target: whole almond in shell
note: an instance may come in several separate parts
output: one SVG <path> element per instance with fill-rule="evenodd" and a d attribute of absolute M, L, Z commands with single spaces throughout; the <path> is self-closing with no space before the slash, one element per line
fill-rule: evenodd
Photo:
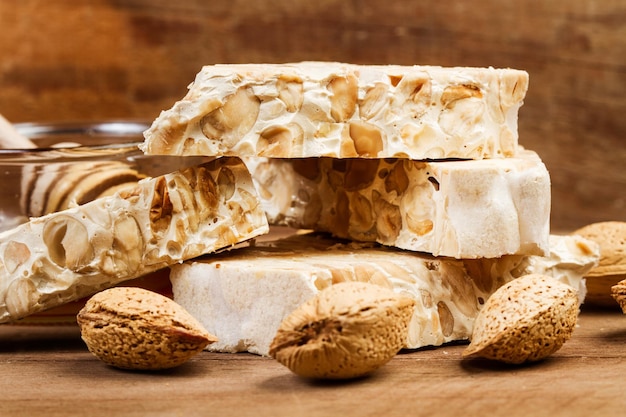
<path fill-rule="evenodd" d="M 463 356 L 476 356 L 513 364 L 536 361 L 543 359 L 560 349 L 571 336 L 576 323 L 579 309 L 577 291 L 568 285 L 560 282 L 551 277 L 538 274 L 529 274 L 516 279 L 502 286 L 492 294 L 476 317 L 470 345 L 463 351 Z"/>
<path fill-rule="evenodd" d="M 185 362 L 217 339 L 205 330 L 201 324 L 179 305 L 172 300 L 160 294 L 140 288 L 132 287 L 114 287 L 93 295 L 78 313 L 77 318 L 82 338 L 91 352 L 105 363 L 122 369 L 155 370 L 175 367 Z"/>
<path fill-rule="evenodd" d="M 415 303 L 414 299 L 397 293 L 390 289 L 378 285 L 361 282 L 341 282 L 333 285 L 321 291 L 313 298 L 303 304 L 283 320 L 270 346 L 269 354 L 296 374 L 305 377 L 321 379 L 346 379 L 367 375 L 387 363 L 406 343 L 409 322 L 412 316 Z"/>
<path fill-rule="evenodd" d="M 606 221 L 589 224 L 573 232 L 573 233 L 598 244 L 600 251 L 600 258 L 597 266 L 591 269 L 585 276 L 587 291 L 584 304 L 605 307 L 615 307 L 611 288 L 622 280 L 626 279 L 626 222 L 616 221 Z"/>
<path fill-rule="evenodd" d="M 626 313 L 626 279 L 625 279 L 612 286 L 611 291 L 611 295 L 619 305 L 625 315 Z"/>

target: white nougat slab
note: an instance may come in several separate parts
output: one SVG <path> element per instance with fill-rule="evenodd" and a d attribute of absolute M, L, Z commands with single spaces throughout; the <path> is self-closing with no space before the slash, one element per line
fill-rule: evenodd
<path fill-rule="evenodd" d="M 219 341 L 207 347 L 210 351 L 229 352 L 246 351 L 267 356 L 270 344 L 283 318 L 320 291 L 338 282 L 355 280 L 371 282 L 408 294 L 417 301 L 405 347 L 412 348 L 440 345 L 447 342 L 469 339 L 475 318 L 485 301 L 498 287 L 511 280 L 529 273 L 546 274 L 577 289 L 581 303 L 585 295 L 584 274 L 596 264 L 599 258 L 599 250 L 596 244 L 576 236 L 551 236 L 551 253 L 546 257 L 513 255 L 495 259 L 456 260 L 383 247 L 375 244 L 358 244 L 312 234 L 294 236 L 274 241 L 268 241 L 172 266 L 170 276 L 175 300 L 204 325 Z"/>

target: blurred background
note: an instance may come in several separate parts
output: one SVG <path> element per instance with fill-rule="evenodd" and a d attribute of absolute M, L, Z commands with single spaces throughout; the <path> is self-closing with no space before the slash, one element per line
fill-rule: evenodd
<path fill-rule="evenodd" d="M 188 85 L 203 65 L 217 63 L 281 62 L 308 60 L 328 60 L 368 64 L 384 64 L 512 67 L 530 72 L 530 88 L 519 118 L 520 144 L 539 153 L 550 171 L 553 185 L 552 227 L 554 232 L 569 231 L 594 221 L 626 219 L 626 1 L 622 0 L 481 0 L 417 1 L 403 0 L 0 0 L 0 113 L 13 122 L 89 121 L 115 119 L 152 120 L 184 95 Z"/>

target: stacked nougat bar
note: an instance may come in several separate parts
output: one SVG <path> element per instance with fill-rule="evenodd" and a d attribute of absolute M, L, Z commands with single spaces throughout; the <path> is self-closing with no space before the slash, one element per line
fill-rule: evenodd
<path fill-rule="evenodd" d="M 185 98 L 160 115 L 145 134 L 144 152 L 151 154 L 197 155 L 233 155 L 247 158 L 270 223 L 328 232 L 340 238 L 376 242 L 393 247 L 458 258 L 496 257 L 506 254 L 548 254 L 550 187 L 549 173 L 536 153 L 518 147 L 517 116 L 528 86 L 528 73 L 512 69 L 372 66 L 312 62 L 287 65 L 220 65 L 203 67 Z"/>
<path fill-rule="evenodd" d="M 283 317 L 326 286 L 348 280 L 369 281 L 411 294 L 418 301 L 405 347 L 414 348 L 470 338 L 474 318 L 487 297 L 504 283 L 528 272 L 546 273 L 579 289 L 584 298 L 583 274 L 597 262 L 597 246 L 578 237 L 550 236 L 550 176 L 537 154 L 518 145 L 517 116 L 528 87 L 528 73 L 512 69 L 373 66 L 315 62 L 280 65 L 218 65 L 204 67 L 189 88 L 187 95 L 155 120 L 141 149 L 148 154 L 240 156 L 249 168 L 270 224 L 313 230 L 283 239 L 267 241 L 171 267 L 174 298 L 221 340 L 208 348 L 218 351 L 247 351 L 266 355 L 270 342 Z"/>
<path fill-rule="evenodd" d="M 287 65 L 223 65 L 203 67 L 186 96 L 154 121 L 141 148 L 148 154 L 215 156 L 206 164 L 139 181 L 137 185 L 91 202 L 81 201 L 77 182 L 64 180 L 62 198 L 69 204 L 36 214 L 29 222 L 0 235 L 0 322 L 13 321 L 170 265 L 175 299 L 199 318 L 220 341 L 213 350 L 267 353 L 267 343 L 283 317 L 305 299 L 329 285 L 346 280 L 370 281 L 409 293 L 418 300 L 406 346 L 416 347 L 469 338 L 474 318 L 487 297 L 502 284 L 522 273 L 543 271 L 584 290 L 581 279 L 597 257 L 595 249 L 576 237 L 559 238 L 549 235 L 550 186 L 548 172 L 536 154 L 517 145 L 517 113 L 526 92 L 528 77 L 524 71 L 471 68 L 364 66 L 333 63 L 304 63 Z M 269 223 L 325 232 L 334 237 L 302 234 L 220 254 L 213 253 L 267 233 Z"/>
<path fill-rule="evenodd" d="M 582 276 L 597 260 L 597 247 L 579 238 L 549 236 L 550 184 L 549 173 L 537 154 L 518 145 L 517 116 L 528 87 L 528 73 L 512 69 L 405 66 L 369 66 L 319 62 L 308 62 L 282 65 L 218 65 L 204 67 L 189 88 L 188 95 L 158 117 L 145 133 L 144 153 L 242 157 L 249 168 L 269 223 L 327 233 L 323 236 L 301 233 L 286 239 L 271 241 L 171 267 L 174 297 L 221 340 L 209 348 L 220 351 L 243 351 L 266 354 L 270 341 L 281 320 L 300 303 L 328 285 L 349 279 L 373 282 L 409 293 L 418 301 L 405 347 L 414 348 L 470 338 L 474 318 L 487 297 L 499 286 L 523 273 L 542 272 L 575 286 L 584 295 Z"/>

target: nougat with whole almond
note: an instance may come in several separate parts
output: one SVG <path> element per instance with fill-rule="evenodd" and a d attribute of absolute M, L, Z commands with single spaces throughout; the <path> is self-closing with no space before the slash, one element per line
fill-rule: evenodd
<path fill-rule="evenodd" d="M 78 206 L 32 219 L 28 222 L 0 234 L 0 323 L 16 320 L 37 312 L 88 296 L 98 291 L 200 255 L 213 252 L 266 233 L 269 227 L 248 170 L 239 158 L 226 157 L 161 176 L 141 180 L 137 185 Z"/>
<path fill-rule="evenodd" d="M 402 249 L 458 258 L 493 258 L 508 254 L 545 255 L 549 249 L 551 194 L 549 173 L 537 154 L 523 149 L 516 158 L 460 161 L 417 161 L 402 159 L 345 159 L 323 158 L 286 159 L 268 158 L 246 158 L 270 224 L 332 233 L 336 237 L 365 242 L 376 242 Z"/>
<path fill-rule="evenodd" d="M 287 64 L 235 64 L 209 65 L 202 68 L 182 99 L 160 114 L 146 132 L 142 149 L 146 154 L 262 156 L 288 158 L 317 157 L 439 159 L 451 158 L 474 159 L 510 157 L 516 155 L 518 146 L 517 117 L 528 88 L 528 73 L 522 70 L 489 68 L 381 65 L 360 65 L 330 62 L 302 62 Z"/>

